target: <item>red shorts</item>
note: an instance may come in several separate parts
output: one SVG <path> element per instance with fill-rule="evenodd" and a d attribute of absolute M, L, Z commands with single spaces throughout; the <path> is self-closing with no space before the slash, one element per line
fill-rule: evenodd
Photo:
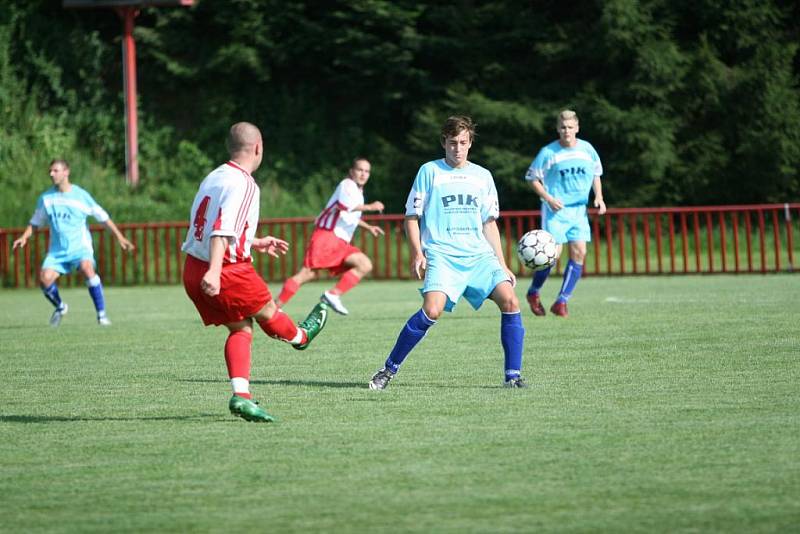
<path fill-rule="evenodd" d="M 187 254 L 184 268 L 183 279 L 185 291 L 195 305 L 205 325 L 219 325 L 233 323 L 255 315 L 259 311 L 273 298 L 265 282 L 255 270 L 251 262 L 247 262 L 223 265 L 220 284 L 220 293 L 212 298 L 203 292 L 200 285 L 202 278 L 208 269 L 208 263 Z"/>
<path fill-rule="evenodd" d="M 355 253 L 361 253 L 361 250 L 336 235 L 333 231 L 316 229 L 312 234 L 311 239 L 304 258 L 304 267 L 312 269 L 328 269 L 333 275 L 340 274 L 350 268 L 343 265 L 346 258 Z"/>

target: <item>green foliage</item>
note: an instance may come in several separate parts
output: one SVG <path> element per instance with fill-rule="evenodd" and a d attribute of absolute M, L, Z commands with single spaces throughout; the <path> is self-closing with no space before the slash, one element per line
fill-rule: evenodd
<path fill-rule="evenodd" d="M 581 118 L 581 136 L 596 145 L 605 166 L 605 197 L 610 206 L 688 205 L 795 201 L 800 194 L 800 79 L 800 6 L 787 0 L 613 1 L 585 4 L 498 1 L 444 3 L 378 0 L 336 0 L 322 4 L 307 1 L 239 0 L 231 2 L 198 1 L 193 8 L 143 8 L 136 21 L 140 126 L 140 190 L 114 189 L 118 213 L 136 220 L 182 219 L 197 181 L 225 158 L 223 140 L 230 123 L 245 119 L 260 125 L 265 135 L 265 165 L 257 174 L 271 197 L 265 201 L 268 213 L 313 215 L 356 154 L 372 159 L 374 171 L 367 195 L 383 200 L 390 212 L 401 211 L 409 183 L 422 162 L 441 156 L 438 127 L 450 113 L 469 113 L 480 126 L 472 158 L 494 172 L 504 209 L 530 208 L 537 204 L 521 176 L 540 147 L 556 138 L 552 122 L 562 107 L 575 108 Z M 110 9 L 63 10 L 57 2 L 12 0 L 0 10 L 0 184 L 21 193 L 14 200 L 0 199 L 0 224 L 22 224 L 41 184 L 33 179 L 58 155 L 119 183 L 125 168 L 119 19 Z"/>

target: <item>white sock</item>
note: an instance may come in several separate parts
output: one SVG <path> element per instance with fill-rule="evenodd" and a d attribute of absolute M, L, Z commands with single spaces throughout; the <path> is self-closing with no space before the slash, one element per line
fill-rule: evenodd
<path fill-rule="evenodd" d="M 235 377 L 231 379 L 231 384 L 234 394 L 241 393 L 245 393 L 249 394 L 249 380 L 245 378 L 241 377 Z"/>

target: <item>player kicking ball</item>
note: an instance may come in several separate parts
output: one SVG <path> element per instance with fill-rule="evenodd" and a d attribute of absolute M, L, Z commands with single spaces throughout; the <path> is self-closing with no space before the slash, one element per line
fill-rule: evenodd
<path fill-rule="evenodd" d="M 441 130 L 441 144 L 445 152 L 445 158 L 426 163 L 419 169 L 406 203 L 405 226 L 410 252 L 411 272 L 419 279 L 424 279 L 422 308 L 408 319 L 382 368 L 373 375 L 368 385 L 371 390 L 383 390 L 393 378 L 408 355 L 444 311 L 451 311 L 462 295 L 477 310 L 487 298 L 495 302 L 501 313 L 500 328 L 505 367 L 505 386 L 511 388 L 528 387 L 521 375 L 524 333 L 518 300 L 514 292 L 515 276 L 506 266 L 496 220 L 499 215 L 499 203 L 493 178 L 489 170 L 467 160 L 475 135 L 475 126 L 469 117 L 455 116 L 447 119 Z"/>
<path fill-rule="evenodd" d="M 205 325 L 223 325 L 230 331 L 223 350 L 233 393 L 228 406 L 232 414 L 251 422 L 269 422 L 275 419 L 254 401 L 250 392 L 251 350 L 254 321 L 268 336 L 290 343 L 296 350 L 305 350 L 326 324 L 328 307 L 320 302 L 299 326 L 274 304 L 268 286 L 253 268 L 251 249 L 277 257 L 288 250 L 288 242 L 269 236 L 255 237 L 259 218 L 260 190 L 251 174 L 260 166 L 263 156 L 263 143 L 260 130 L 252 124 L 240 121 L 231 127 L 227 143 L 230 159 L 209 174 L 200 185 L 191 209 L 190 226 L 182 250 L 187 253 L 183 277 L 184 289 L 193 302 Z"/>
<path fill-rule="evenodd" d="M 560 138 L 543 147 L 532 162 L 525 177 L 541 201 L 542 228 L 554 236 L 557 246 L 556 258 L 560 256 L 563 244 L 568 244 L 569 260 L 565 269 L 561 289 L 550 310 L 554 315 L 566 318 L 568 314 L 567 304 L 581 276 L 587 251 L 587 243 L 592 241 L 586 206 L 590 191 L 594 192 L 594 207 L 598 208 L 598 215 L 606 213 L 606 205 L 603 199 L 601 176 L 603 172 L 601 161 L 596 151 L 589 142 L 577 137 L 579 130 L 579 118 L 573 110 L 562 110 L 557 116 L 557 130 Z M 526 298 L 534 316 L 543 316 L 547 313 L 541 302 L 540 292 L 551 271 L 550 267 L 534 273 Z"/>

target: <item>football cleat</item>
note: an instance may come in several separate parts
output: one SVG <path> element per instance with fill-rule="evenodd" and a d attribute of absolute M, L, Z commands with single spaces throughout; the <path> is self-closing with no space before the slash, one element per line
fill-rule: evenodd
<path fill-rule="evenodd" d="M 385 367 L 375 373 L 371 379 L 368 385 L 370 390 L 382 390 L 386 388 L 390 380 L 394 377 L 395 373 Z"/>
<path fill-rule="evenodd" d="M 106 316 L 98 316 L 97 321 L 99 326 L 110 326 L 112 323 L 108 317 Z"/>
<path fill-rule="evenodd" d="M 327 304 L 336 312 L 342 315 L 348 315 L 348 311 L 342 303 L 340 296 L 332 293 L 327 291 L 322 294 L 321 301 Z"/>
<path fill-rule="evenodd" d="M 235 395 L 229 400 L 229 409 L 232 414 L 245 420 L 251 422 L 271 422 L 276 419 L 258 405 L 258 402 Z"/>
<path fill-rule="evenodd" d="M 66 302 L 62 302 L 61 306 L 55 310 L 51 316 L 49 323 L 51 327 L 57 327 L 61 324 L 62 317 L 68 313 L 68 306 Z"/>
<path fill-rule="evenodd" d="M 302 322 L 298 324 L 298 328 L 302 330 L 306 333 L 306 340 L 302 343 L 295 345 L 291 345 L 298 350 L 305 350 L 313 340 L 322 330 L 327 322 L 328 314 L 328 306 L 322 302 L 316 305 L 309 314 Z"/>
<path fill-rule="evenodd" d="M 505 381 L 504 387 L 509 388 L 527 388 L 529 387 L 525 380 L 521 377 L 515 377 Z"/>
<path fill-rule="evenodd" d="M 552 314 L 562 317 L 567 318 L 568 316 L 567 303 L 564 301 L 557 301 L 551 306 L 550 310 Z"/>
<path fill-rule="evenodd" d="M 528 303 L 530 307 L 531 312 L 536 316 L 545 316 L 546 312 L 538 294 L 527 294 L 526 298 Z"/>

